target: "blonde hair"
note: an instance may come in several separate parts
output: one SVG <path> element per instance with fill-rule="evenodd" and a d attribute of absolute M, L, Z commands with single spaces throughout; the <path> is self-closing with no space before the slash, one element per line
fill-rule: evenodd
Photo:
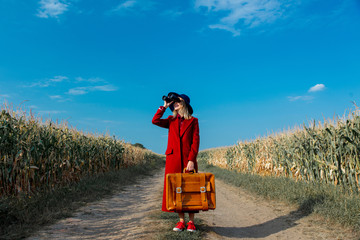
<path fill-rule="evenodd" d="M 180 98 L 181 102 L 180 100 L 180 104 L 182 107 L 178 110 L 174 110 L 173 113 L 173 117 L 176 118 L 178 114 L 182 115 L 184 118 L 184 119 L 188 120 L 192 118 L 192 116 L 189 112 L 188 108 L 185 102 L 182 98 Z"/>

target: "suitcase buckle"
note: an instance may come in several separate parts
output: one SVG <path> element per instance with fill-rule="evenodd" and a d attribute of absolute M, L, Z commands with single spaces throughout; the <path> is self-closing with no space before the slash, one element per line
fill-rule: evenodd
<path fill-rule="evenodd" d="M 182 188 L 181 187 L 177 187 L 176 189 L 176 193 L 182 193 Z"/>
<path fill-rule="evenodd" d="M 206 191 L 206 187 L 202 186 L 204 187 L 200 187 L 200 191 L 201 193 L 205 193 Z"/>

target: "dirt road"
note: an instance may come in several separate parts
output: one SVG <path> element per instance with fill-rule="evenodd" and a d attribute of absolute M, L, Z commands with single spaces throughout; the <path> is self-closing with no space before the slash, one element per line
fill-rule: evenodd
<path fill-rule="evenodd" d="M 276 201 L 271 201 L 248 193 L 241 189 L 226 184 L 220 180 L 216 180 L 216 195 L 217 207 L 215 211 L 200 212 L 199 217 L 205 220 L 210 230 L 206 239 L 304 239 L 360 239 L 352 234 L 350 230 L 341 228 L 340 226 L 335 226 L 329 227 L 322 218 L 314 215 L 304 216 L 293 206 Z"/>
<path fill-rule="evenodd" d="M 217 210 L 213 211 L 203 212 L 196 216 L 205 220 L 210 229 L 205 239 L 358 239 L 349 232 L 337 226 L 330 227 L 322 222 L 321 218 L 311 215 L 305 217 L 296 212 L 296 208 L 273 201 L 267 201 L 262 198 L 251 195 L 238 188 L 232 187 L 216 179 Z M 144 178 L 141 182 L 127 187 L 122 191 L 112 197 L 88 205 L 78 210 L 72 218 L 63 219 L 54 225 L 45 228 L 29 239 L 148 239 L 155 235 L 151 227 L 153 219 L 149 218 L 149 213 L 159 207 L 163 181 L 163 171 L 160 171 L 157 175 Z"/>
<path fill-rule="evenodd" d="M 159 192 L 162 191 L 163 177 L 163 171 L 161 170 L 156 175 L 144 177 L 142 180 L 135 184 L 127 186 L 121 191 L 113 196 L 87 205 L 79 209 L 72 218 L 63 219 L 51 226 L 46 227 L 34 236 L 28 239 L 121 239 L 148 239 L 152 233 L 151 220 L 149 217 L 149 213 L 159 206 Z"/>

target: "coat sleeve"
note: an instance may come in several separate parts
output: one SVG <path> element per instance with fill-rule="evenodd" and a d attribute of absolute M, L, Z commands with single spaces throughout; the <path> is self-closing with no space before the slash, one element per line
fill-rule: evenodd
<path fill-rule="evenodd" d="M 173 116 L 170 116 L 166 119 L 161 119 L 161 118 L 163 115 L 166 109 L 160 107 L 155 114 L 152 120 L 152 123 L 158 126 L 165 128 L 169 128 L 170 118 Z"/>
<path fill-rule="evenodd" d="M 192 139 L 193 137 L 190 152 L 188 158 L 189 162 L 190 161 L 196 162 L 196 158 L 199 150 L 199 144 L 200 140 L 199 133 L 199 128 L 198 119 L 195 119 L 194 125 L 194 129 Z"/>

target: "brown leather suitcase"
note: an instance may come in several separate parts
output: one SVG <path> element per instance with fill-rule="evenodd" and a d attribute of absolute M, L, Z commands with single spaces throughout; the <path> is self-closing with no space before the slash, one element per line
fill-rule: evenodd
<path fill-rule="evenodd" d="M 182 212 L 191 211 L 197 211 L 199 210 L 206 211 L 210 209 L 214 210 L 216 208 L 215 187 L 215 179 L 213 173 L 176 173 L 172 174 L 167 174 L 166 179 L 166 208 L 170 211 Z"/>

